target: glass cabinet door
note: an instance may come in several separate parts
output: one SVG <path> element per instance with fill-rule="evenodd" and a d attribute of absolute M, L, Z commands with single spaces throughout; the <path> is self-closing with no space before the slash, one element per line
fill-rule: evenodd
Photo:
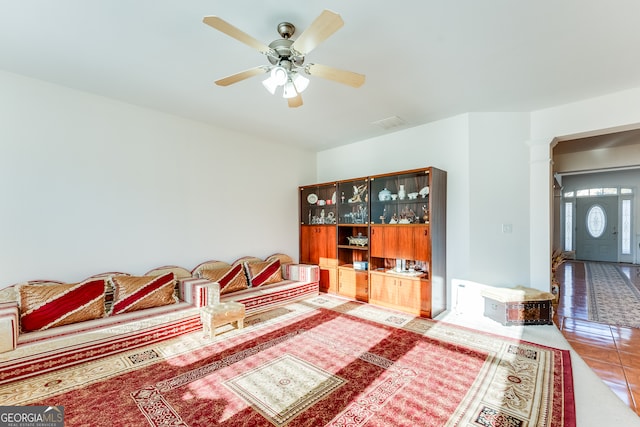
<path fill-rule="evenodd" d="M 339 195 L 338 201 L 339 213 L 338 224 L 368 224 L 369 220 L 368 209 L 369 194 L 368 179 L 364 178 L 362 179 L 339 182 L 337 187 L 337 191 Z"/>
<path fill-rule="evenodd" d="M 337 224 L 336 211 L 337 202 L 336 183 L 329 183 L 300 187 L 300 223 L 303 225 L 333 225 Z"/>
<path fill-rule="evenodd" d="M 370 182 L 371 202 L 371 211 L 370 220 L 372 224 L 422 224 L 429 223 L 430 210 L 429 197 L 429 171 L 423 169 L 405 173 L 384 175 L 373 177 Z"/>

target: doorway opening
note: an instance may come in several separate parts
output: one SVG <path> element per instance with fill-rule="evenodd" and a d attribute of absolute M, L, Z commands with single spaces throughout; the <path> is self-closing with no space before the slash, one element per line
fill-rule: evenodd
<path fill-rule="evenodd" d="M 602 129 L 558 137 L 551 142 L 552 176 L 552 252 L 561 251 L 568 258 L 580 256 L 587 260 L 613 260 L 609 262 L 640 264 L 640 201 L 635 196 L 640 190 L 640 122 L 614 128 Z"/>

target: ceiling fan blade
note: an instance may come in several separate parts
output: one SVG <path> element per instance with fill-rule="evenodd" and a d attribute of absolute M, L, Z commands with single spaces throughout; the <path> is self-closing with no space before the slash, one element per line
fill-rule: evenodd
<path fill-rule="evenodd" d="M 303 104 L 302 98 L 300 94 L 299 93 L 296 97 L 290 98 L 288 100 L 288 106 L 291 108 L 296 108 L 302 106 Z"/>
<path fill-rule="evenodd" d="M 360 87 L 365 81 L 365 75 L 353 72 L 342 70 L 327 66 L 318 64 L 309 64 L 304 68 L 307 74 L 331 80 L 354 87 Z"/>
<path fill-rule="evenodd" d="M 339 14 L 325 9 L 312 23 L 294 42 L 291 47 L 291 49 L 301 54 L 301 56 L 305 56 L 344 25 L 344 22 Z"/>
<path fill-rule="evenodd" d="M 270 50 L 268 46 L 249 35 L 220 18 L 216 16 L 208 16 L 203 18 L 203 22 L 208 25 L 249 46 L 266 55 Z"/>
<path fill-rule="evenodd" d="M 241 81 L 259 74 L 265 73 L 269 71 L 268 67 L 260 66 L 237 73 L 223 78 L 215 81 L 215 84 L 222 86 L 227 86 Z"/>

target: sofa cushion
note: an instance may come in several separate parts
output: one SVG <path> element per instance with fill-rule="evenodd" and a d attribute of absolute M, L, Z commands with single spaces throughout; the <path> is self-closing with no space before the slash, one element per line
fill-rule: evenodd
<path fill-rule="evenodd" d="M 114 288 L 114 302 L 109 313 L 111 315 L 177 303 L 178 301 L 174 294 L 176 280 L 173 271 L 159 276 L 132 276 L 118 275 L 111 277 L 111 281 Z"/>
<path fill-rule="evenodd" d="M 235 260 L 232 264 L 233 266 L 238 265 L 243 265 L 247 263 L 259 262 L 263 262 L 264 261 L 260 258 L 252 256 L 246 256 Z"/>
<path fill-rule="evenodd" d="M 223 268 L 211 269 L 205 269 L 200 271 L 200 277 L 220 284 L 220 294 L 230 293 L 248 288 L 248 282 L 242 265 L 235 265 L 237 266 Z"/>
<path fill-rule="evenodd" d="M 172 265 L 167 265 L 165 266 L 157 267 L 144 274 L 146 276 L 159 276 L 171 272 L 173 272 L 177 280 L 184 279 L 192 277 L 191 272 L 183 267 Z"/>
<path fill-rule="evenodd" d="M 281 253 L 275 253 L 265 258 L 265 261 L 272 261 L 276 259 L 280 260 L 281 265 L 292 264 L 293 260 L 289 255 Z"/>
<path fill-rule="evenodd" d="M 215 260 L 206 261 L 201 263 L 192 270 L 191 274 L 193 278 L 201 278 L 201 270 L 212 270 L 222 268 L 229 268 L 233 266 L 226 262 Z M 186 278 L 185 280 L 191 280 Z"/>
<path fill-rule="evenodd" d="M 100 279 L 105 280 L 105 305 L 104 303 L 105 311 L 104 309 L 105 314 L 109 313 L 114 300 L 114 294 L 113 287 L 110 280 L 111 277 L 117 275 L 131 275 L 123 272 L 111 271 L 113 272 L 105 272 L 93 275 L 87 279 Z"/>
<path fill-rule="evenodd" d="M 104 317 L 105 313 L 104 307 L 105 279 L 89 279 L 83 282 L 71 284 L 59 283 L 52 283 L 38 284 L 27 283 L 19 285 L 20 323 L 23 332 L 42 330 L 58 326 Z"/>
<path fill-rule="evenodd" d="M 252 287 L 256 287 L 279 282 L 283 280 L 280 262 L 279 258 L 272 261 L 252 262 L 245 262 L 245 267 L 248 278 Z"/>

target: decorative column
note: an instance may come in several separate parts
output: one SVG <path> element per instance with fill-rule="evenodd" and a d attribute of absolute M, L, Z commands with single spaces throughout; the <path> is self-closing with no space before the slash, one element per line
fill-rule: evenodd
<path fill-rule="evenodd" d="M 530 287 L 547 292 L 551 292 L 551 264 L 552 244 L 553 210 L 553 186 L 551 144 L 554 138 L 544 139 L 530 140 L 528 144 L 530 149 L 530 180 L 529 184 L 530 204 L 530 245 L 529 249 L 530 267 Z"/>

